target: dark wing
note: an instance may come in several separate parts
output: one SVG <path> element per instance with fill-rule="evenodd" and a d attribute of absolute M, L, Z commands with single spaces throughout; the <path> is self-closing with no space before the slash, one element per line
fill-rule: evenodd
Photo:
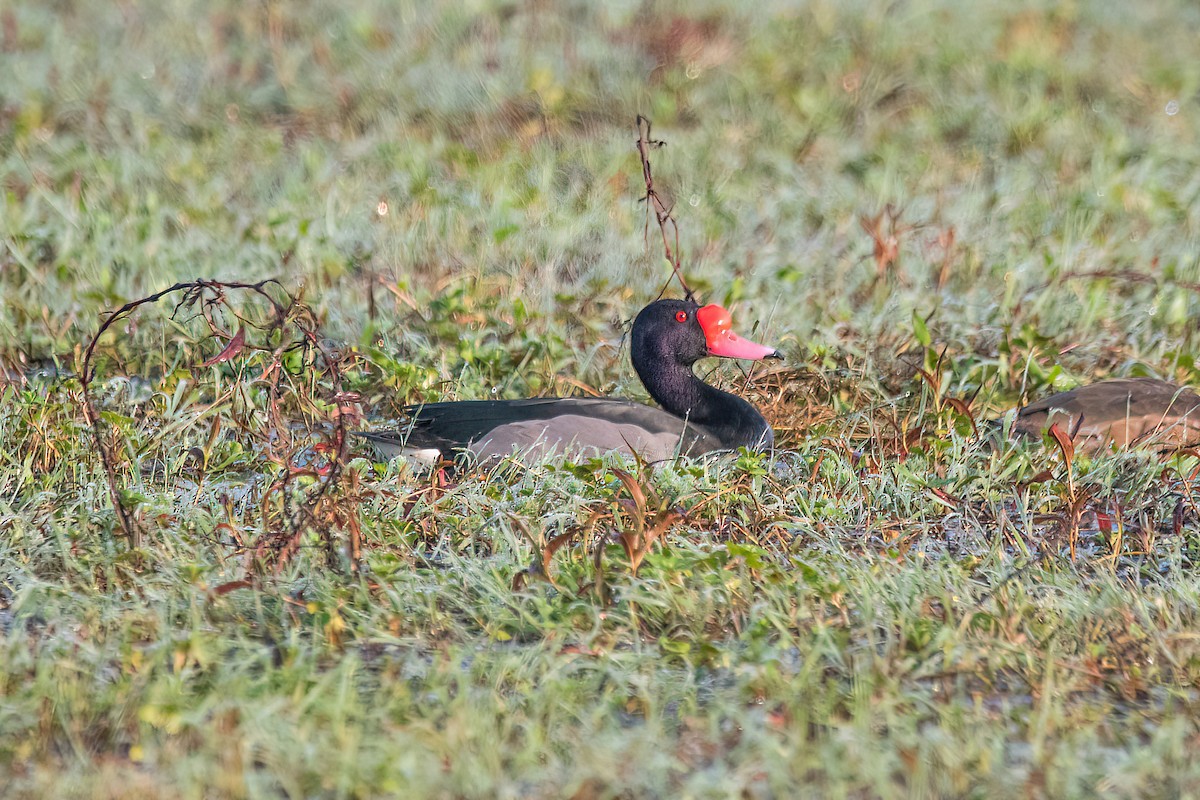
<path fill-rule="evenodd" d="M 1076 444 L 1087 450 L 1110 444 L 1122 447 L 1148 443 L 1164 447 L 1183 447 L 1200 442 L 1200 395 L 1185 387 L 1152 378 L 1134 378 L 1102 381 L 1050 396 L 1018 410 L 1012 430 L 1025 436 L 1040 437 L 1053 423 L 1068 434 L 1078 429 Z"/>
<path fill-rule="evenodd" d="M 444 455 L 487 439 L 487 452 L 511 452 L 512 446 L 523 447 L 540 426 L 526 424 L 539 422 L 556 423 L 539 430 L 551 430 L 556 438 L 601 452 L 619 448 L 613 443 L 627 441 L 636 449 L 638 441 L 653 439 L 659 442 L 673 441 L 681 452 L 694 455 L 722 448 L 718 439 L 705 431 L 663 410 L 630 401 L 601 398 L 532 398 L 534 399 L 442 402 L 411 406 L 405 409 L 411 421 L 409 429 L 361 434 L 388 455 L 398 453 L 398 446 L 405 443 L 408 449 L 436 449 Z"/>

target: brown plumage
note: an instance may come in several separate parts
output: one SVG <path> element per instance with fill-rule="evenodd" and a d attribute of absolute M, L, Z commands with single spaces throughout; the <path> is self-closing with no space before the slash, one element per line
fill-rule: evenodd
<path fill-rule="evenodd" d="M 1014 433 L 1029 437 L 1040 437 L 1054 423 L 1065 433 L 1073 434 L 1077 450 L 1093 451 L 1106 447 L 1131 447 L 1144 445 L 1166 450 L 1200 444 L 1200 395 L 1185 386 L 1150 378 L 1122 378 L 1103 381 L 1056 394 L 1018 409 L 1013 425 Z"/>

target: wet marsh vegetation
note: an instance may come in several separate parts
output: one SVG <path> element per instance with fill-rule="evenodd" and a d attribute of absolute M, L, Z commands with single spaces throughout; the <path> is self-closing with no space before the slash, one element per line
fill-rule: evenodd
<path fill-rule="evenodd" d="M 1200 608 L 1198 453 L 1073 453 L 1070 441 L 1008 442 L 985 423 L 1008 407 L 1099 377 L 1152 375 L 1197 385 L 1200 301 L 1200 13 L 1188 3 L 765 3 L 748 12 L 732 4 L 357 3 L 168 3 L 0 7 L 0 727 L 0 792 L 6 797 L 1072 797 L 1177 797 L 1200 791 Z M 394 422 L 405 402 L 593 392 L 647 399 L 629 365 L 625 326 L 671 275 L 656 227 L 647 227 L 633 121 L 639 112 L 655 120 L 655 185 L 678 219 L 683 269 L 703 300 L 728 305 L 740 330 L 783 351 L 783 365 L 701 364 L 707 380 L 751 399 L 775 426 L 778 450 L 697 461 L 508 465 L 500 476 L 429 476 L 375 461 L 343 432 Z M 182 282 L 187 286 L 114 320 L 84 370 L 87 346 L 109 313 Z"/>

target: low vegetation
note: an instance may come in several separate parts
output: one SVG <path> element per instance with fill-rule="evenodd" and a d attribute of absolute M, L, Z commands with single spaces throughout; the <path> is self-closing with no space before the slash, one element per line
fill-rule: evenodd
<path fill-rule="evenodd" d="M 874 2 L 552 5 L 520 3 L 36 3 L 0 7 L 0 795 L 13 798 L 342 797 L 1180 797 L 1200 791 L 1200 576 L 1199 453 L 1073 453 L 1068 440 L 1010 443 L 988 421 L 1027 399 L 1100 377 L 1151 375 L 1200 384 L 1200 138 L 1200 13 L 1192 4 Z M 786 354 L 783 366 L 711 365 L 710 380 L 749 396 L 776 425 L 778 451 L 691 462 L 506 465 L 501 475 L 429 475 L 374 461 L 344 431 L 393 423 L 410 401 L 558 393 L 645 395 L 628 364 L 625 324 L 671 277 L 634 148 L 637 113 L 655 120 L 655 188 L 678 222 L 683 271 L 701 298 L 729 306 L 740 329 Z"/>

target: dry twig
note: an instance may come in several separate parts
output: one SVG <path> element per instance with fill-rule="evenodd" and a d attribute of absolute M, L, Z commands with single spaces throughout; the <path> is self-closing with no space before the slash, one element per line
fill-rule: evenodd
<path fill-rule="evenodd" d="M 176 317 L 183 308 L 197 308 L 213 337 L 227 341 L 218 355 L 203 362 L 200 366 L 210 366 L 234 359 L 246 348 L 267 354 L 268 362 L 259 379 L 267 382 L 272 429 L 287 442 L 286 424 L 279 405 L 288 391 L 284 356 L 295 351 L 316 353 L 312 366 L 327 380 L 329 397 L 322 399 L 334 408 L 323 415 L 314 403 L 309 410 L 333 422 L 332 440 L 318 444 L 313 450 L 325 454 L 328 464 L 318 469 L 296 467 L 293 453 L 283 457 L 270 455 L 274 448 L 269 433 L 251 431 L 264 442 L 270 459 L 282 467 L 283 475 L 263 496 L 264 530 L 253 554 L 281 566 L 295 551 L 305 529 L 325 530 L 325 522 L 345 522 L 345 514 L 329 505 L 329 489 L 340 480 L 348 449 L 346 418 L 354 413 L 353 404 L 357 396 L 344 390 L 339 356 L 322 341 L 315 316 L 305 305 L 284 291 L 285 301 L 276 300 L 266 289 L 280 284 L 273 279 L 252 283 L 198 280 L 177 283 L 167 289 L 129 302 L 107 316 L 86 347 L 80 369 L 83 411 L 95 439 L 121 531 L 131 547 L 141 546 L 142 534 L 130 509 L 123 503 L 114 454 L 90 389 L 96 373 L 92 362 L 99 340 L 112 326 L 145 305 L 152 304 L 171 294 L 182 294 L 171 315 Z M 228 306 L 227 291 L 246 290 L 266 300 L 272 311 L 270 323 L 255 326 Z M 248 323 L 269 335 L 291 326 L 299 337 L 280 336 L 275 347 L 247 345 L 245 328 Z M 296 509 L 291 506 L 291 482 L 303 475 L 315 476 L 319 485 Z M 224 332 L 213 315 L 216 309 L 227 309 L 242 323 L 236 333 Z M 279 526 L 270 524 L 266 501 L 277 492 L 281 498 L 282 513 Z M 356 560 L 361 547 L 357 539 L 357 527 L 349 524 L 352 554 Z M 325 536 L 327 548 L 332 540 Z"/>
<path fill-rule="evenodd" d="M 652 209 L 661 231 L 665 255 L 672 268 L 674 277 L 678 280 L 687 300 L 695 303 L 695 294 L 684 278 L 681 269 L 680 247 L 678 227 L 672 213 L 655 190 L 649 156 L 650 149 L 665 146 L 665 141 L 651 139 L 651 121 L 639 114 L 637 118 L 638 134 L 637 147 L 641 161 L 646 193 L 642 200 L 649 202 L 648 209 Z M 660 295 L 667 289 L 665 284 Z M 649 222 L 647 217 L 647 237 Z"/>

